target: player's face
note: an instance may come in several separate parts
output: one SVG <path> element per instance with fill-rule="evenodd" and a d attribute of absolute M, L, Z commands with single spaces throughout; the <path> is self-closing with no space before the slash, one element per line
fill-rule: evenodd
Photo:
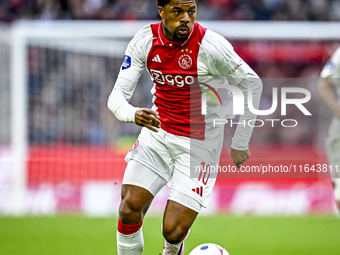
<path fill-rule="evenodd" d="M 162 22 L 163 28 L 162 26 L 164 36 L 168 39 L 174 41 L 185 41 L 187 38 L 193 26 L 196 16 L 196 10 L 197 8 L 195 0 L 171 0 L 169 3 L 162 7 L 159 7 L 159 14 L 162 18 Z"/>

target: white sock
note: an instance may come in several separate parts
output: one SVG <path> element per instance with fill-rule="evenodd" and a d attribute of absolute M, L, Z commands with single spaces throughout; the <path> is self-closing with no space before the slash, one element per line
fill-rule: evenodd
<path fill-rule="evenodd" d="M 143 251 L 144 245 L 143 234 L 142 229 L 141 227 L 138 231 L 132 234 L 128 235 L 121 234 L 118 230 L 117 233 L 117 241 L 118 255 L 141 255 Z"/>
<path fill-rule="evenodd" d="M 183 241 L 178 244 L 172 244 L 168 243 L 165 239 L 165 243 L 163 251 L 163 255 L 180 255 L 184 254 L 184 244 Z M 183 244 L 183 247 L 180 246 L 182 246 Z"/>

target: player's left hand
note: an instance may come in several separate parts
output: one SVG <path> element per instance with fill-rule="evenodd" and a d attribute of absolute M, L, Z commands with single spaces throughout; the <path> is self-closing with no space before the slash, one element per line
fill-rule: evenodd
<path fill-rule="evenodd" d="M 250 152 L 249 149 L 245 150 L 236 150 L 232 148 L 231 149 L 231 155 L 235 164 L 237 168 L 239 168 L 241 167 L 243 162 L 247 160 L 250 156 Z"/>

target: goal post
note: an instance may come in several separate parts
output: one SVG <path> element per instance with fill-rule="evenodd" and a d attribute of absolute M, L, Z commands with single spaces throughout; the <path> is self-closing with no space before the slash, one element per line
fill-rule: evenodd
<path fill-rule="evenodd" d="M 121 133 L 131 135 L 136 133 L 137 128 L 119 124 L 114 120 L 108 120 L 108 115 L 102 116 L 103 103 L 98 106 L 93 105 L 100 100 L 106 104 L 108 94 L 111 90 L 120 66 L 127 45 L 129 41 L 139 29 L 146 25 L 158 21 L 18 21 L 9 26 L 4 25 L 0 26 L 0 46 L 4 38 L 9 38 L 7 42 L 10 48 L 10 121 L 10 139 L 13 173 L 13 181 L 12 190 L 15 197 L 9 211 L 16 214 L 27 213 L 27 207 L 24 202 L 27 190 L 28 180 L 29 164 L 36 167 L 31 169 L 31 175 L 35 174 L 37 169 L 46 169 L 52 165 L 48 162 L 53 161 L 56 169 L 90 169 L 79 171 L 78 175 L 91 175 L 91 168 L 97 169 L 98 162 L 94 163 L 93 149 L 89 148 L 89 159 L 75 163 L 84 154 L 84 147 L 80 150 L 76 160 L 70 160 L 65 163 L 60 161 L 60 147 L 64 148 L 70 138 L 76 146 L 87 144 L 105 144 L 110 148 L 110 136 L 117 140 Z M 324 42 L 331 41 L 335 43 L 340 42 L 340 22 L 251 22 L 221 21 L 199 21 L 202 25 L 224 36 L 229 40 L 254 41 L 259 40 L 304 42 Z M 44 160 L 44 166 L 39 166 L 34 162 L 28 162 L 31 144 L 36 145 L 36 150 L 39 155 L 39 159 Z M 49 159 L 42 155 L 40 148 L 44 146 L 48 148 L 51 144 L 57 148 Z M 61 170 L 56 173 L 47 173 L 42 182 L 46 184 L 53 178 L 58 178 Z M 32 102 L 31 96 L 32 90 L 37 91 L 44 102 Z M 74 98 L 66 98 L 70 94 L 84 98 L 77 106 Z M 140 96 L 149 93 L 149 88 L 141 88 Z M 83 122 L 80 118 L 91 114 L 90 120 Z M 104 160 L 112 160 L 108 157 L 102 159 L 101 164 L 109 164 Z M 68 104 L 69 108 L 57 104 L 61 102 Z M 136 103 L 144 103 L 143 99 L 137 98 Z M 67 153 L 75 153 L 73 149 L 67 148 Z M 111 176 L 110 169 L 103 175 Z M 149 78 L 145 76 L 142 82 L 146 83 Z M 32 85 L 32 79 L 38 82 Z M 69 82 L 73 87 L 65 86 Z M 41 104 L 44 109 L 37 109 Z M 71 127 L 78 131 L 70 131 Z M 35 71 L 29 70 L 36 67 Z M 90 91 L 85 93 L 86 88 Z M 85 103 L 88 99 L 90 103 Z M 68 126 L 70 122 L 72 127 Z"/>
<path fill-rule="evenodd" d="M 27 39 L 25 33 L 26 32 L 15 25 L 11 31 L 11 66 L 10 64 L 11 83 L 11 148 L 13 160 L 12 164 L 13 166 L 13 178 L 12 191 L 13 196 L 11 200 L 13 203 L 9 210 L 18 215 L 24 211 L 24 202 L 27 184 L 26 186 L 27 172 L 26 164 L 28 144 L 27 106 L 27 93 L 28 89 L 27 68 L 27 45 L 26 47 Z"/>

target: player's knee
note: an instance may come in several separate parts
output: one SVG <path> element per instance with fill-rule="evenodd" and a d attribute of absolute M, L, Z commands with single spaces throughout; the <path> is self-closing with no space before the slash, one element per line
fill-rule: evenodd
<path fill-rule="evenodd" d="M 124 198 L 121 202 L 119 209 L 119 217 L 120 221 L 124 224 L 136 224 L 140 222 L 143 218 L 143 208 L 140 208 L 132 203 L 132 202 L 125 199 Z"/>
<path fill-rule="evenodd" d="M 185 236 L 188 230 L 183 228 L 179 225 L 173 226 L 169 226 L 163 225 L 163 235 L 166 241 L 169 243 L 173 244 L 177 244 L 181 242 Z"/>

